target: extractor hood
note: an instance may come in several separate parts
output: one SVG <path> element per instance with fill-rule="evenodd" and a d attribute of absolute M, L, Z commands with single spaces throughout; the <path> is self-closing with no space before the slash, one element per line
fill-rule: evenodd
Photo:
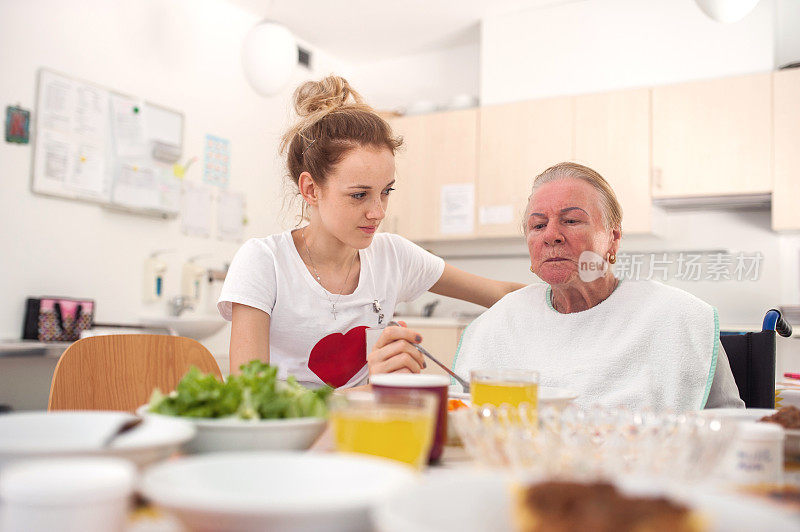
<path fill-rule="evenodd" d="M 745 194 L 702 196 L 653 198 L 653 205 L 670 210 L 696 210 L 713 208 L 714 209 L 753 209 L 770 208 L 772 193 L 763 193 L 759 194 Z"/>

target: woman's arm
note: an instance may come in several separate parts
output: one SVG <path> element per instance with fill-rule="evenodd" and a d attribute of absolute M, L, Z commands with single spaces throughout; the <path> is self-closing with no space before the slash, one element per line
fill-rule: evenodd
<path fill-rule="evenodd" d="M 243 304 L 232 303 L 232 322 L 229 354 L 230 374 L 238 374 L 240 366 L 254 359 L 258 359 L 268 364 L 270 359 L 269 354 L 269 338 L 270 316 L 266 312 Z"/>
<path fill-rule="evenodd" d="M 527 285 L 518 283 L 498 281 L 486 278 L 466 272 L 446 263 L 443 272 L 440 278 L 429 290 L 434 293 L 467 301 L 489 308 L 505 295 Z"/>

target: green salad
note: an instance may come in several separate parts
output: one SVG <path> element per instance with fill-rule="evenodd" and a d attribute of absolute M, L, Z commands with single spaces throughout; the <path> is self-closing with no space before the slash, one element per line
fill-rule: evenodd
<path fill-rule="evenodd" d="M 327 386 L 314 390 L 301 386 L 292 375 L 285 381 L 277 379 L 277 368 L 256 360 L 240 367 L 241 375 L 230 375 L 226 381 L 221 382 L 212 374 L 205 374 L 193 366 L 181 380 L 174 391 L 166 395 L 157 389 L 153 392 L 149 404 L 149 411 L 158 414 L 199 418 L 237 417 L 243 419 L 271 419 L 327 416 L 327 400 L 334 388 Z"/>

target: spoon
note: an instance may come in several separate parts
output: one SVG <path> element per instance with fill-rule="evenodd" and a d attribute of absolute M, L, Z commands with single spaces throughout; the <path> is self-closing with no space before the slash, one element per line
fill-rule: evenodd
<path fill-rule="evenodd" d="M 142 423 L 145 420 L 141 417 L 137 416 L 134 418 L 126 421 L 115 431 L 103 440 L 101 444 L 101 448 L 106 448 L 110 446 L 117 438 L 119 436 L 128 432 Z"/>
<path fill-rule="evenodd" d="M 470 384 L 458 375 L 432 355 L 423 347 L 417 344 L 411 344 L 420 352 L 435 363 L 460 384 L 464 393 L 470 393 Z M 398 322 L 392 321 L 387 325 L 392 326 L 400 326 Z"/>

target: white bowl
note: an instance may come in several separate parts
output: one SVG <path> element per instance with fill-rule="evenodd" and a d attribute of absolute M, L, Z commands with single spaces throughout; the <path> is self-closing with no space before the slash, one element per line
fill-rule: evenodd
<path fill-rule="evenodd" d="M 513 530 L 511 486 L 512 478 L 485 472 L 454 470 L 444 474 L 427 476 L 418 484 L 402 488 L 391 499 L 387 499 L 377 507 L 374 514 L 376 529 L 382 532 L 404 532 L 412 530 L 416 532 L 509 532 Z M 711 531 L 769 530 L 773 532 L 797 531 L 796 517 L 744 496 L 718 493 L 706 488 L 680 492 L 658 488 L 648 481 L 624 486 L 624 492 L 634 495 L 651 496 L 665 494 L 682 501 L 686 501 L 708 521 Z"/>
<path fill-rule="evenodd" d="M 450 99 L 447 106 L 448 109 L 453 110 L 465 109 L 475 107 L 478 105 L 478 97 L 468 94 L 457 94 Z"/>
<path fill-rule="evenodd" d="M 116 438 L 108 448 L 103 448 L 101 444 L 123 424 L 135 416 L 126 412 L 104 411 L 58 411 L 54 412 L 31 412 L 11 413 L 0 416 L 0 467 L 13 461 L 29 458 L 79 456 L 113 456 L 130 460 L 140 467 L 165 459 L 176 452 L 196 434 L 193 426 L 181 420 L 161 417 L 146 418 L 143 423 L 131 431 Z"/>
<path fill-rule="evenodd" d="M 178 419 L 192 424 L 196 430 L 196 436 L 186 446 L 188 452 L 200 453 L 224 451 L 278 450 L 307 450 L 324 430 L 327 423 L 327 419 L 312 417 L 284 419 L 246 420 L 235 418 L 197 418 L 169 416 L 148 412 L 149 405 L 143 405 L 137 409 L 137 413 L 147 418 L 157 418 Z"/>
<path fill-rule="evenodd" d="M 173 514 L 191 530 L 237 530 L 303 531 L 311 530 L 350 531 L 372 530 L 368 509 L 384 498 L 391 496 L 396 489 L 413 482 L 415 474 L 412 469 L 393 461 L 369 456 L 286 452 L 251 452 L 247 453 L 219 453 L 183 458 L 155 466 L 144 474 L 140 488 L 143 495 L 157 505 Z"/>
<path fill-rule="evenodd" d="M 406 115 L 415 115 L 433 113 L 437 111 L 438 107 L 436 103 L 430 100 L 420 100 L 412 103 L 406 109 Z"/>

